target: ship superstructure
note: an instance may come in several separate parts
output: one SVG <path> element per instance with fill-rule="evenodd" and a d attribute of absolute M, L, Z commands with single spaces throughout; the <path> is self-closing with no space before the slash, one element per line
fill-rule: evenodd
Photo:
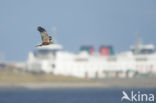
<path fill-rule="evenodd" d="M 137 75 L 138 74 L 147 74 L 156 73 L 156 54 L 154 51 L 154 45 L 150 44 L 151 45 L 142 45 L 142 43 L 138 42 L 135 46 L 131 46 L 131 50 L 130 51 L 122 52 L 124 53 L 115 54 L 113 49 L 112 46 L 101 46 L 98 53 L 96 53 L 93 47 L 94 46 L 82 46 L 79 53 L 73 53 L 65 51 L 62 50 L 62 46 L 58 44 L 55 44 L 42 47 L 38 47 L 35 51 L 29 53 L 28 59 L 27 62 L 27 66 L 26 70 L 32 72 L 38 72 L 38 73 L 42 72 L 47 73 L 51 73 L 57 75 L 73 76 L 83 78 L 95 78 L 116 77 L 132 77 Z"/>

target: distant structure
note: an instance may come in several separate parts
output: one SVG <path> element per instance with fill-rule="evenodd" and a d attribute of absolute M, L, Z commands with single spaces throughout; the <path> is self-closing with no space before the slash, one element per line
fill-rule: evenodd
<path fill-rule="evenodd" d="M 100 46 L 98 54 L 94 49 L 93 46 L 83 46 L 80 48 L 80 52 L 77 54 L 72 53 L 65 51 L 62 50 L 62 46 L 58 44 L 48 45 L 43 47 L 39 47 L 35 50 L 30 52 L 28 57 L 26 71 L 39 73 L 41 72 L 48 73 L 52 73 L 58 75 L 73 76 L 83 78 L 96 78 L 117 77 L 121 77 L 121 78 L 137 76 L 135 75 L 140 74 L 147 74 L 156 73 L 156 62 L 155 64 L 156 58 L 156 52 L 154 52 L 154 45 L 150 44 L 151 45 L 144 45 L 139 41 L 137 41 L 136 45 L 132 46 L 130 51 L 126 51 L 122 53 L 118 54 L 115 54 L 115 53 L 112 46 L 108 46 L 104 45 Z"/>
<path fill-rule="evenodd" d="M 5 54 L 0 52 L 0 62 L 2 62 L 4 60 L 5 56 Z"/>
<path fill-rule="evenodd" d="M 155 49 L 153 44 L 143 45 L 141 40 L 139 37 L 136 42 L 136 45 L 132 46 L 131 47 L 133 54 L 137 55 L 144 54 L 142 55 L 149 54 L 153 54 L 154 53 L 154 49 Z"/>
<path fill-rule="evenodd" d="M 52 31 L 52 38 L 54 43 L 57 43 L 56 36 L 56 27 L 54 26 L 53 25 L 51 29 Z"/>

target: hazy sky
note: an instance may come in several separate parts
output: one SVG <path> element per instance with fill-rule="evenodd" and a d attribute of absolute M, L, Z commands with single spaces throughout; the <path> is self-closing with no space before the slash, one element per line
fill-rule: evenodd
<path fill-rule="evenodd" d="M 138 31 L 144 43 L 152 43 L 156 45 L 156 0 L 0 0 L 0 53 L 5 54 L 4 60 L 11 61 L 21 61 L 27 60 L 28 52 L 34 50 L 36 45 L 41 42 L 40 34 L 37 30 L 37 26 L 43 26 L 52 36 L 52 27 L 56 27 L 56 37 L 59 44 L 63 45 L 65 51 L 78 52 L 80 45 L 93 45 L 98 52 L 99 45 L 113 45 L 116 52 L 128 50 L 130 45 L 134 44 L 136 36 L 136 31 Z"/>

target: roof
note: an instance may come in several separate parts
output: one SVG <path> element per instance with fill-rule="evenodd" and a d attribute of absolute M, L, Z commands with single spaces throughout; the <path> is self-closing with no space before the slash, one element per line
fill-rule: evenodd
<path fill-rule="evenodd" d="M 52 45 L 48 45 L 37 47 L 37 49 L 47 49 L 51 50 L 58 49 L 62 49 L 63 47 L 61 45 L 57 44 L 50 44 Z"/>

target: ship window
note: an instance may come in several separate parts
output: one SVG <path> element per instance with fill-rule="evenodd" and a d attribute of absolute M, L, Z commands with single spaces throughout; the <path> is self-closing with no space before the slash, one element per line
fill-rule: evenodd
<path fill-rule="evenodd" d="M 137 58 L 134 60 L 139 61 L 147 61 L 147 58 Z"/>
<path fill-rule="evenodd" d="M 54 69 L 56 67 L 55 64 L 52 64 L 52 68 Z"/>
<path fill-rule="evenodd" d="M 43 49 L 41 50 L 35 50 L 34 53 L 35 56 L 48 54 L 49 52 L 49 50 Z"/>
<path fill-rule="evenodd" d="M 43 49 L 44 50 L 39 50 L 37 51 L 41 54 L 45 54 L 49 53 L 49 50 Z"/>
<path fill-rule="evenodd" d="M 142 51 L 141 49 L 141 54 L 152 54 L 154 51 L 151 49 L 143 49 Z"/>

